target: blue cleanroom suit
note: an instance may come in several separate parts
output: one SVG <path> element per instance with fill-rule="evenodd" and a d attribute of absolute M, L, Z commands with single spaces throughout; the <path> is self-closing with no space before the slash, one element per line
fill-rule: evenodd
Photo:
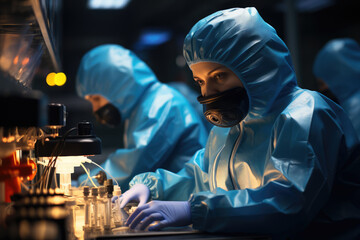
<path fill-rule="evenodd" d="M 88 52 L 82 59 L 78 72 L 76 85 L 78 94 L 83 97 L 89 94 L 99 94 L 105 97 L 120 111 L 121 117 L 125 122 L 124 139 L 125 148 L 117 150 L 108 156 L 107 160 L 102 165 L 108 172 L 118 180 L 124 192 L 129 187 L 128 183 L 134 175 L 148 171 L 152 171 L 161 167 L 175 172 L 181 169 L 196 151 L 205 146 L 208 134 L 199 116 L 187 100 L 177 91 L 158 81 L 155 75 L 149 67 L 132 52 L 118 45 L 109 45 L 98 46 Z M 91 173 L 96 174 L 99 169 Z"/>
<path fill-rule="evenodd" d="M 340 104 L 347 113 L 353 124 L 359 138 L 360 136 L 360 45 L 355 40 L 348 38 L 342 38 L 338 39 L 334 39 L 328 42 L 320 51 L 316 57 L 313 68 L 314 74 L 325 82 L 333 93 L 337 98 Z"/>
<path fill-rule="evenodd" d="M 255 8 L 236 8 L 217 12 L 199 21 L 186 36 L 184 44 L 184 55 L 189 66 L 197 62 L 210 61 L 222 64 L 229 68 L 239 77 L 247 91 L 250 104 L 248 114 L 243 121 L 231 128 L 214 127 L 211 131 L 205 148 L 197 152 L 181 171 L 175 173 L 160 169 L 152 173 L 146 173 L 135 176 L 130 183 L 131 187 L 139 182 L 149 187 L 152 199 L 189 201 L 191 206 L 191 218 L 195 229 L 211 232 L 235 232 L 262 233 L 277 236 L 289 236 L 319 223 L 325 223 L 325 227 L 353 219 L 358 225 L 360 217 L 360 182 L 359 178 L 360 164 L 352 154 L 359 142 L 350 121 L 343 110 L 330 100 L 314 91 L 305 90 L 298 87 L 289 51 L 274 29 L 263 20 Z M 360 230 L 352 225 L 347 231 L 352 236 L 358 234 Z"/>

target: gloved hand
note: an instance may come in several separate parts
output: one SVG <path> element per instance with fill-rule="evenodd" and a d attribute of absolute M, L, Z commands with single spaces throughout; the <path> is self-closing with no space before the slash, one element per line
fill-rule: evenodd
<path fill-rule="evenodd" d="M 152 201 L 139 207 L 132 213 L 125 224 L 127 226 L 133 229 L 139 225 L 138 229 L 143 230 L 149 225 L 155 221 L 160 221 L 160 222 L 148 228 L 149 231 L 159 230 L 165 227 L 174 226 L 185 226 L 191 224 L 191 220 L 190 203 L 186 201 Z"/>
<path fill-rule="evenodd" d="M 140 201 L 139 202 L 138 207 L 139 207 L 146 203 L 146 202 L 149 198 L 150 194 L 150 190 L 149 189 L 146 185 L 142 184 L 136 184 L 123 194 L 120 196 L 119 200 L 120 208 L 124 208 L 126 204 L 132 200 Z M 114 197 L 112 200 L 114 201 Z"/>

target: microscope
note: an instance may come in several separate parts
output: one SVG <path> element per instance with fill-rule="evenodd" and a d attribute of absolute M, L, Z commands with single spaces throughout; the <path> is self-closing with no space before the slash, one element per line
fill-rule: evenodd
<path fill-rule="evenodd" d="M 101 140 L 94 135 L 91 122 L 85 121 L 79 122 L 77 126 L 69 129 L 64 134 L 60 133 L 62 128 L 66 126 L 66 109 L 63 104 L 55 103 L 48 104 L 46 96 L 39 91 L 29 91 L 25 93 L 15 92 L 8 93 L 0 92 L 0 104 L 2 108 L 2 115 L 0 122 L 0 229 L 9 231 L 4 231 L 6 239 L 37 239 L 44 233 L 47 239 L 70 239 L 75 239 L 83 234 L 76 231 L 76 225 L 85 226 L 76 216 L 84 212 L 85 199 L 83 193 L 78 197 L 75 193 L 81 191 L 87 191 L 82 188 L 72 187 L 71 176 L 75 168 L 86 162 L 93 162 L 86 157 L 101 154 Z M 92 195 L 88 211 L 89 221 L 97 222 L 89 224 L 89 230 L 101 232 L 100 217 L 102 213 L 93 211 L 104 206 L 104 212 L 109 212 L 103 220 L 107 222 L 110 230 L 111 204 L 111 198 L 115 188 L 109 178 L 101 189 L 101 196 L 98 197 L 98 186 L 91 188 Z"/>

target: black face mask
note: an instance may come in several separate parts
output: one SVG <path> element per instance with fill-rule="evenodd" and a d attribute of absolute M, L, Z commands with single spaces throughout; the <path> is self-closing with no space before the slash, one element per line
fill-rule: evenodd
<path fill-rule="evenodd" d="M 119 111 L 116 107 L 109 103 L 100 108 L 96 111 L 94 113 L 96 120 L 102 124 L 109 125 L 107 126 L 114 127 L 121 124 L 121 116 Z"/>
<path fill-rule="evenodd" d="M 237 124 L 243 120 L 248 113 L 249 105 L 249 100 L 245 89 L 241 87 L 237 87 L 217 94 L 211 95 L 206 97 L 200 96 L 197 99 L 203 106 L 204 115 L 209 122 L 217 126 L 222 127 L 231 127 Z"/>

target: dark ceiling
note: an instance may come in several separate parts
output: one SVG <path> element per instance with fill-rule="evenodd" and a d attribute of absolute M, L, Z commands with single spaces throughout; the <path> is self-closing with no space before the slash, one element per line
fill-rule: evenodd
<path fill-rule="evenodd" d="M 245 1 L 223 0 L 161 0 L 134 0 L 130 2 L 126 8 L 117 10 L 91 10 L 86 7 L 87 1 L 73 1 L 65 0 L 63 9 L 64 15 L 64 26 L 63 31 L 66 42 L 66 37 L 71 37 L 75 40 L 82 41 L 86 36 L 89 41 L 87 45 L 97 41 L 112 40 L 117 40 L 124 44 L 130 44 L 134 41 L 141 30 L 148 27 L 168 27 L 174 30 L 182 33 L 187 32 L 194 23 L 210 13 L 221 9 L 238 6 L 256 6 L 261 9 L 271 9 L 277 1 L 273 1 L 269 4 L 270 1 L 259 0 Z"/>
<path fill-rule="evenodd" d="M 149 28 L 166 28 L 171 30 L 173 35 L 173 41 L 153 49 L 149 50 L 145 53 L 137 52 L 153 69 L 161 81 L 165 82 L 170 81 L 173 77 L 173 67 L 165 63 L 174 62 L 177 55 L 181 54 L 182 41 L 186 34 L 190 29 L 194 23 L 211 13 L 221 9 L 235 7 L 256 6 L 258 10 L 263 9 L 269 12 L 274 8 L 274 3 L 280 1 L 271 1 L 260 0 L 244 1 L 222 0 L 150 0 L 132 0 L 125 9 L 117 10 L 91 10 L 87 8 L 87 1 L 73 1 L 65 0 L 63 3 L 62 54 L 63 64 L 69 78 L 73 78 L 80 60 L 85 52 L 96 46 L 106 43 L 117 43 L 135 51 L 134 44 L 137 40 L 142 30 Z M 278 13 L 279 17 L 283 14 Z"/>
<path fill-rule="evenodd" d="M 110 43 L 116 43 L 133 50 L 151 66 L 161 82 L 174 81 L 181 70 L 189 75 L 188 68 L 179 69 L 175 63 L 175 58 L 181 54 L 182 42 L 184 37 L 193 25 L 202 18 L 218 10 L 233 7 L 245 7 L 252 6 L 256 7 L 264 19 L 275 28 L 280 36 L 288 44 L 288 38 L 285 26 L 287 25 L 286 13 L 288 10 L 285 3 L 290 2 L 306 3 L 308 8 L 298 9 L 297 18 L 297 25 L 292 27 L 297 29 L 297 47 L 299 64 L 297 71 L 301 78 L 300 85 L 307 88 L 315 88 L 311 68 L 312 61 L 316 53 L 325 42 L 334 37 L 352 37 L 360 41 L 360 20 L 358 16 L 359 8 L 356 0 L 275 0 L 206 0 L 132 0 L 125 9 L 113 10 L 92 10 L 87 8 L 87 0 L 63 0 L 61 12 L 60 47 L 60 54 L 63 70 L 69 76 L 66 86 L 54 88 L 47 87 L 44 80 L 36 80 L 35 87 L 52 94 L 75 94 L 74 82 L 78 65 L 82 56 L 90 49 L 101 44 Z M 173 40 L 166 43 L 145 51 L 137 52 L 133 45 L 138 39 L 141 31 L 147 28 L 166 28 L 172 30 Z M 317 9 L 310 9 L 310 5 L 319 5 L 319 3 L 328 3 Z"/>

